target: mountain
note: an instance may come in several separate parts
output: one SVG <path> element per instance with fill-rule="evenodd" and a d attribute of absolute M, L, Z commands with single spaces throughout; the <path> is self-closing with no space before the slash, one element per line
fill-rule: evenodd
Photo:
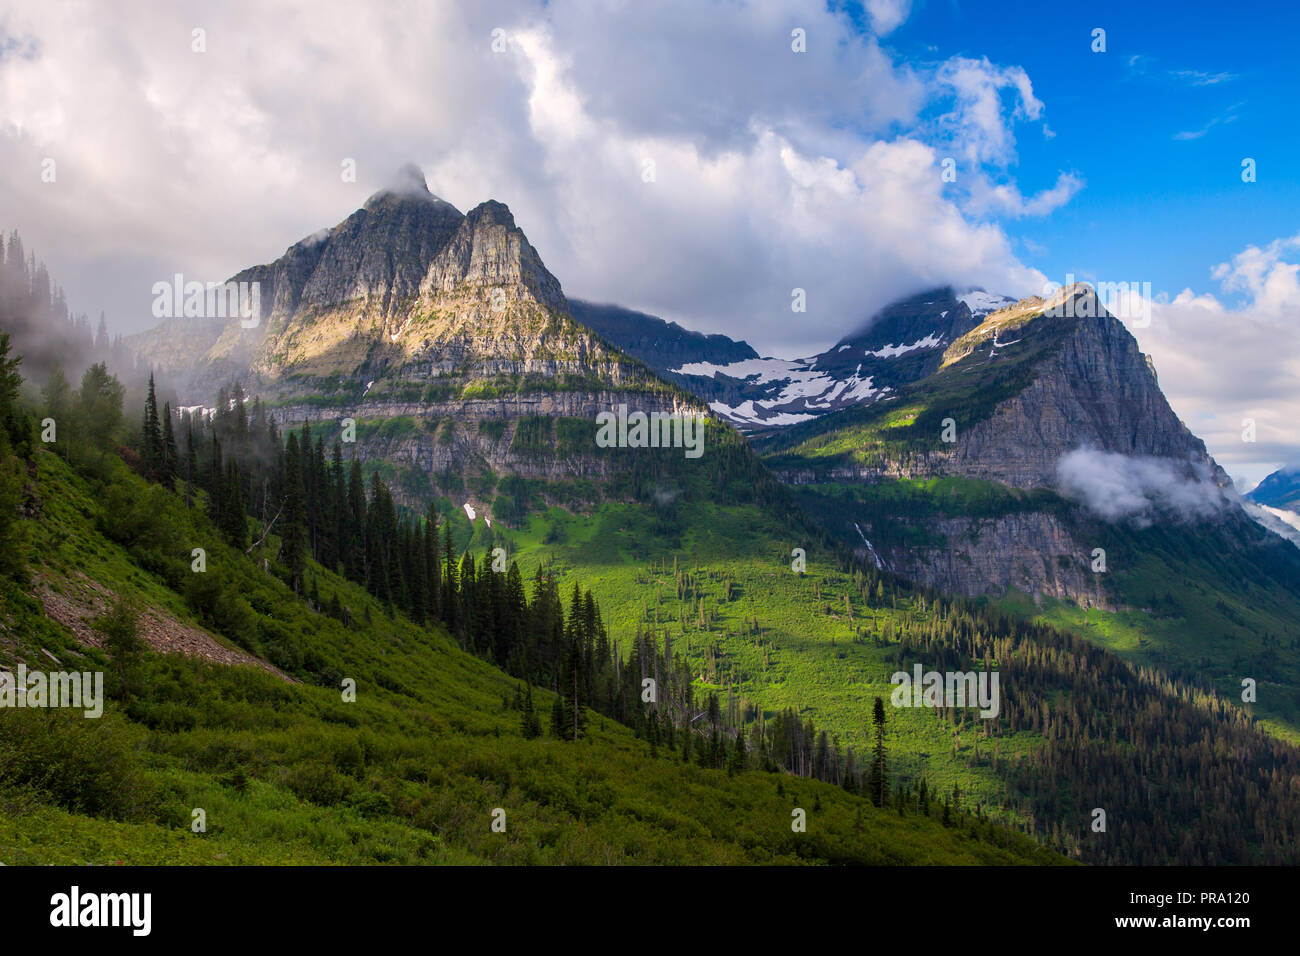
<path fill-rule="evenodd" d="M 1035 296 L 990 314 L 931 359 L 932 372 L 905 385 L 881 401 L 790 428 L 761 439 L 769 464 L 785 482 L 797 486 L 857 485 L 880 489 L 881 482 L 950 483 L 952 496 L 981 495 L 986 514 L 968 516 L 951 507 L 929 527 L 936 544 L 919 548 L 905 540 L 870 543 L 871 521 L 843 522 L 842 537 L 876 553 L 884 563 L 941 589 L 966 594 L 1004 593 L 1009 587 L 1103 605 L 1115 604 L 1082 558 L 1091 551 L 1062 517 L 1075 503 L 1106 495 L 1106 481 L 1127 481 L 1131 461 L 1157 469 L 1154 477 L 1204 492 L 1208 516 L 1231 521 L 1241 516 L 1227 491 L 1231 481 L 1171 409 L 1160 390 L 1151 363 L 1122 324 L 1110 315 L 1087 286 L 1065 288 L 1049 301 Z M 1162 488 L 1133 488 L 1140 501 L 1133 505 L 1143 519 Z"/>
<path fill-rule="evenodd" d="M 1281 685 L 1268 704 L 1290 727 L 1300 720 L 1300 661 L 1278 647 L 1297 647 L 1293 621 L 1300 617 L 1300 549 L 1254 521 L 1205 447 L 1176 416 L 1159 389 L 1152 363 L 1121 323 L 1108 313 L 1088 287 L 1076 285 L 1047 300 L 1035 296 L 993 313 L 942 350 L 934 371 L 873 404 L 844 410 L 755 439 L 770 467 L 834 536 L 877 565 L 943 591 L 1002 601 L 1117 648 L 1132 659 L 1227 689 L 1251 674 L 1266 674 Z"/>
<path fill-rule="evenodd" d="M 676 356 L 645 360 L 658 371 L 709 402 L 711 410 L 744 432 L 778 428 L 809 421 L 840 409 L 872 403 L 894 393 L 901 386 L 933 372 L 944 348 L 978 324 L 979 318 L 1012 301 L 977 290 L 959 296 L 949 287 L 931 290 L 890 305 L 872 317 L 859 332 L 841 339 L 835 346 L 811 358 L 792 359 L 760 358 L 756 355 L 731 358 Z M 610 340 L 625 348 L 625 340 L 615 333 Z"/>
<path fill-rule="evenodd" d="M 463 214 L 429 192 L 418 169 L 409 168 L 342 222 L 294 244 L 275 262 L 241 271 L 230 282 L 259 282 L 264 315 L 251 330 L 235 320 L 171 320 L 127 342 L 176 386 L 182 405 L 209 404 L 218 388 L 240 380 L 244 388 L 261 396 L 278 422 L 315 422 L 335 439 L 347 418 L 356 423 L 357 451 L 362 460 L 392 462 L 399 500 L 420 508 L 436 494 L 452 495 L 491 518 L 493 491 L 505 476 L 548 483 L 607 481 L 617 471 L 594 442 L 596 416 L 622 405 L 645 414 L 688 415 L 704 411 L 704 405 L 574 319 L 560 286 L 504 205 L 490 200 Z"/>
<path fill-rule="evenodd" d="M 1269 475 L 1255 488 L 1246 497 L 1253 501 L 1274 508 L 1300 512 L 1300 468 L 1283 468 Z"/>
<path fill-rule="evenodd" d="M 609 615 L 610 640 L 631 651 L 651 642 L 747 734 L 803 726 L 799 740 L 826 740 L 828 761 L 793 748 L 787 767 L 832 779 L 844 760 L 871 750 L 871 707 L 901 664 L 963 670 L 995 657 L 1011 688 L 1004 716 L 977 735 L 963 732 L 969 715 L 906 710 L 890 715 L 895 779 L 904 787 L 942 786 L 1035 833 L 1059 830 L 1052 845 L 1095 862 L 1276 858 L 1271 836 L 1234 830 L 1191 849 L 1155 830 L 1154 820 L 1202 815 L 1164 775 L 1157 803 L 1136 782 L 1185 762 L 1216 781 L 1237 768 L 1187 742 L 1233 735 L 1256 768 L 1284 758 L 1228 697 L 1244 672 L 1271 683 L 1257 710 L 1283 730 L 1300 714 L 1290 623 L 1299 612 L 1286 546 L 1234 511 L 1221 471 L 1163 401 L 1150 364 L 1124 329 L 1081 290 L 1023 303 L 941 289 L 895 305 L 814 361 L 835 368 L 837 395 L 822 404 L 782 394 L 794 381 L 693 375 L 689 358 L 722 359 L 745 345 L 689 334 L 626 310 L 570 304 L 505 209 L 489 202 L 458 219 L 417 190 L 379 194 L 340 226 L 306 242 L 340 244 L 338 254 L 294 253 L 249 273 L 272 288 L 267 322 L 249 331 L 229 322 L 197 357 L 198 380 L 244 380 L 279 426 L 311 424 L 294 433 L 304 475 L 320 476 L 334 440 L 366 474 L 371 499 L 354 508 L 337 483 L 310 478 L 308 511 L 319 516 L 310 556 L 402 609 L 421 591 L 367 550 L 330 540 L 331 514 L 363 512 L 390 527 L 388 489 L 404 515 L 432 513 L 477 567 L 503 549 L 524 573 L 580 580 Z M 725 422 L 709 422 L 704 455 L 597 446 L 594 416 L 616 405 L 696 411 L 721 401 L 682 390 L 699 384 L 771 392 L 807 421 L 740 434 Z M 286 481 L 264 464 L 292 458 L 286 447 L 235 463 L 246 512 L 274 556 L 275 493 Z M 1119 848 L 1088 843 L 1086 822 L 1070 813 L 1101 788 L 1136 826 Z M 490 597 L 448 628 L 464 649 L 492 649 Z M 200 422 L 196 472 L 207 494 L 227 495 L 209 433 Z M 399 217 L 413 265 L 403 271 L 380 255 L 384 218 Z M 1116 506 L 1114 469 L 1140 483 L 1136 511 L 1115 521 L 1098 510 Z M 220 434 L 241 434 L 242 399 L 225 396 L 213 417 Z M 1176 760 L 1154 768 L 1133 763 L 1155 738 Z M 863 373 L 890 390 L 848 395 Z M 1187 702 L 1216 690 L 1225 696 L 1204 713 Z M 653 365 L 639 361 L 659 340 L 672 356 Z M 1158 685 L 1119 659 L 1136 660 L 1169 681 Z M 1176 512 L 1191 505 L 1212 511 L 1194 521 Z M 1141 698 L 1142 705 L 1114 712 L 1109 701 Z M 1086 715 L 1104 713 L 1110 733 L 1092 727 Z M 1091 566 L 1099 547 L 1110 562 L 1104 573 Z M 1049 713 L 1085 730 L 1072 738 Z M 167 327 L 139 343 L 176 339 Z M 335 291 L 313 300 L 312 283 Z"/>
<path fill-rule="evenodd" d="M 704 362 L 725 364 L 758 358 L 757 352 L 746 342 L 733 340 L 721 334 L 705 334 L 684 329 L 675 323 L 619 306 L 568 299 L 569 312 L 578 322 L 597 333 L 623 351 L 637 358 L 663 376 L 671 376 L 673 367 L 696 362 Z"/>

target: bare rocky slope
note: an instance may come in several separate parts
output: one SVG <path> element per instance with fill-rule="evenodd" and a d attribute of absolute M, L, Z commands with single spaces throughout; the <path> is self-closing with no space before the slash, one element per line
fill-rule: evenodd
<path fill-rule="evenodd" d="M 969 595 L 1002 595 L 1010 588 L 1072 600 L 1085 605 L 1115 606 L 1117 601 L 1093 566 L 1092 552 L 1101 537 L 1098 519 L 1079 500 L 1079 489 L 1061 478 L 1062 459 L 1082 452 L 1101 469 L 1121 467 L 1125 461 L 1153 462 L 1175 481 L 1223 488 L 1221 506 L 1210 521 L 1230 523 L 1249 547 L 1261 533 L 1234 502 L 1229 479 L 1173 411 L 1160 390 L 1152 364 L 1125 327 L 1105 310 L 1091 289 L 1082 285 L 1064 289 L 1050 301 L 1035 296 L 992 313 L 947 346 L 933 372 L 869 407 L 846 410 L 780 433 L 766 441 L 767 461 L 782 480 L 816 494 L 818 489 L 839 488 L 835 521 L 841 537 L 900 573 L 945 591 Z M 952 495 L 946 498 L 895 497 L 892 505 L 907 512 L 908 534 L 896 527 L 897 519 L 864 500 L 896 481 L 925 482 Z M 1183 517 L 1168 511 L 1161 518 L 1177 522 Z"/>
<path fill-rule="evenodd" d="M 588 479 L 608 473 L 608 463 L 565 430 L 564 420 L 594 423 L 597 414 L 625 403 L 632 411 L 690 414 L 707 412 L 702 402 L 656 377 L 650 369 L 573 319 L 561 287 L 503 204 L 488 200 L 464 214 L 430 193 L 413 166 L 338 225 L 294 244 L 277 261 L 238 273 L 230 281 L 259 283 L 262 308 L 257 327 L 244 328 L 238 320 L 173 319 L 128 341 L 139 356 L 162 372 L 182 396 L 182 404 L 206 405 L 235 380 L 268 403 L 273 417 L 283 424 L 313 422 L 332 437 L 347 418 L 358 424 L 356 457 L 397 466 L 396 492 L 407 504 L 418 505 L 439 493 L 464 492 L 464 475 L 478 476 L 480 489 L 501 474 L 552 480 Z M 537 454 L 538 446 L 555 445 L 557 430 L 570 436 L 563 455 Z"/>

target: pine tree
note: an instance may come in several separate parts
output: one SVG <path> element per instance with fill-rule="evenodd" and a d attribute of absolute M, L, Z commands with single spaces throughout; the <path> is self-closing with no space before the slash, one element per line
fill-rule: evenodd
<path fill-rule="evenodd" d="M 747 761 L 747 754 L 743 734 L 736 732 L 734 739 L 734 745 L 727 763 L 727 771 L 730 776 L 745 769 Z"/>
<path fill-rule="evenodd" d="M 290 583 L 297 594 L 301 592 L 303 570 L 305 565 L 306 529 L 304 494 L 301 476 L 301 458 L 300 449 L 296 436 L 290 431 L 285 450 L 285 482 L 282 526 L 280 530 L 284 560 L 290 572 Z"/>
<path fill-rule="evenodd" d="M 868 792 L 871 800 L 878 807 L 886 807 L 889 790 L 887 771 L 886 753 L 884 739 L 886 716 L 882 699 L 877 695 L 874 703 L 872 719 L 875 739 L 872 762 L 869 775 Z"/>
<path fill-rule="evenodd" d="M 583 692 L 583 657 L 581 644 L 574 638 L 570 643 L 562 674 L 561 683 L 562 714 L 565 739 L 576 741 L 584 734 L 586 725 L 585 700 Z"/>
<path fill-rule="evenodd" d="M 226 498 L 221 511 L 221 529 L 225 538 L 232 546 L 242 550 L 247 544 L 247 528 L 246 511 L 242 489 L 242 479 L 237 461 L 232 457 L 228 463 L 225 485 Z"/>
<path fill-rule="evenodd" d="M 565 740 L 566 732 L 566 727 L 563 707 L 560 696 L 557 696 L 553 704 L 551 719 L 551 734 L 558 739 Z"/>
<path fill-rule="evenodd" d="M 431 620 L 436 620 L 440 617 L 441 589 L 441 578 L 439 557 L 438 520 L 436 506 L 431 502 L 428 507 L 423 538 L 427 604 L 427 614 Z"/>
<path fill-rule="evenodd" d="M 533 702 L 532 685 L 530 681 L 527 686 L 527 690 L 523 700 L 522 733 L 525 739 L 534 739 L 540 736 L 542 731 L 540 721 Z"/>
<path fill-rule="evenodd" d="M 172 423 L 172 416 L 169 402 L 165 404 L 163 409 L 160 455 L 160 471 L 159 480 L 169 488 L 173 488 L 178 469 L 178 461 L 177 448 Z"/>
<path fill-rule="evenodd" d="M 347 533 L 347 546 L 343 555 L 346 576 L 353 581 L 363 581 L 367 573 L 365 532 L 366 504 L 361 467 L 359 461 L 353 459 L 348 478 L 346 511 Z"/>
<path fill-rule="evenodd" d="M 151 372 L 149 379 L 145 404 L 142 431 L 142 462 L 146 476 L 151 480 L 158 480 L 162 464 L 162 435 L 156 398 L 154 376 Z"/>

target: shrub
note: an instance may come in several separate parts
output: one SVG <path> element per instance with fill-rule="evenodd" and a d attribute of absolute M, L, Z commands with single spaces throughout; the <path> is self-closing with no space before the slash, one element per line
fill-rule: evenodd
<path fill-rule="evenodd" d="M 33 790 L 49 801 L 74 812 L 125 820 L 142 818 L 157 805 L 157 792 L 141 771 L 139 753 L 143 745 L 143 734 L 112 713 L 90 720 L 79 711 L 51 709 L 0 709 L 0 785 Z"/>

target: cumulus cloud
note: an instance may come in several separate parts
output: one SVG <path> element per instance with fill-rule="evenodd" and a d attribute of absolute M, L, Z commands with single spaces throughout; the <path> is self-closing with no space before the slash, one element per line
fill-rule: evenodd
<path fill-rule="evenodd" d="M 115 332 L 149 327 L 152 283 L 177 273 L 216 282 L 347 216 L 409 159 L 418 163 L 433 192 L 464 210 L 490 197 L 506 203 L 569 295 L 638 307 L 695 329 L 726 332 L 775 354 L 808 354 L 830 344 L 890 300 L 932 284 L 976 285 L 1014 294 L 1038 291 L 1043 276 L 1019 263 L 1001 226 L 963 209 L 964 196 L 941 182 L 939 163 L 956 148 L 967 162 L 995 164 L 1003 190 L 986 212 L 1036 216 L 1067 200 L 1077 185 L 1067 178 L 1038 196 L 1022 198 L 1002 165 L 1014 160 L 1014 125 L 1045 115 L 1023 68 L 961 58 L 922 68 L 898 62 L 844 13 L 792 0 L 746 5 L 679 0 L 657 4 L 591 4 L 569 0 L 395 6 L 328 2 L 301 8 L 186 1 L 155 10 L 31 3 L 12 5 L 5 28 L 28 53 L 0 58 L 0 210 L 49 264 L 77 310 L 107 309 Z M 888 33 L 906 18 L 909 3 L 881 1 L 866 9 L 876 34 Z M 805 289 L 809 312 L 790 322 L 794 288 Z M 57 182 L 41 183 L 41 162 L 57 161 Z M 791 30 L 806 31 L 807 52 L 791 51 Z M 206 52 L 194 52 L 194 29 L 203 29 Z M 341 174 L 347 160 L 355 160 L 355 182 Z"/>
<path fill-rule="evenodd" d="M 911 13 L 911 0 L 865 0 L 864 5 L 870 19 L 872 28 L 878 35 L 884 35 L 891 32 L 903 23 Z"/>
<path fill-rule="evenodd" d="M 1178 462 L 1168 459 L 1125 455 L 1082 448 L 1062 456 L 1057 465 L 1057 477 L 1061 491 L 1106 521 L 1115 522 L 1127 520 L 1144 527 L 1160 515 L 1185 520 L 1208 518 L 1222 510 L 1230 501 L 1229 495 L 1215 483 L 1208 466 L 1202 463 Z"/>
<path fill-rule="evenodd" d="M 970 213 L 989 213 L 1005 218 L 1015 218 L 1044 216 L 1066 204 L 1084 187 L 1084 180 L 1072 172 L 1060 172 L 1054 186 L 1026 198 L 1015 183 L 1009 182 L 995 185 L 982 176 L 977 176 L 965 208 Z"/>
<path fill-rule="evenodd" d="M 1153 354 L 1161 388 L 1186 425 L 1205 441 L 1213 456 L 1247 488 L 1280 467 L 1300 462 L 1300 327 L 1295 318 L 1300 312 L 1300 265 L 1287 259 L 1300 259 L 1300 234 L 1245 249 L 1210 270 L 1223 296 L 1186 289 L 1171 299 L 1159 295 L 1149 302 L 1131 293 L 1132 302 L 1117 314 L 1136 336 L 1143 351 Z M 1150 324 L 1132 321 L 1149 306 Z"/>
<path fill-rule="evenodd" d="M 955 56 L 941 65 L 936 74 L 936 84 L 950 94 L 954 102 L 953 108 L 939 118 L 939 125 L 947 130 L 965 158 L 973 164 L 989 162 L 1007 166 L 1013 159 L 1015 138 L 1012 125 L 1006 121 L 1007 108 L 1014 119 L 1039 120 L 1044 112 L 1044 104 L 1034 95 L 1030 79 L 1023 67 L 999 67 L 985 58 L 979 60 Z"/>

